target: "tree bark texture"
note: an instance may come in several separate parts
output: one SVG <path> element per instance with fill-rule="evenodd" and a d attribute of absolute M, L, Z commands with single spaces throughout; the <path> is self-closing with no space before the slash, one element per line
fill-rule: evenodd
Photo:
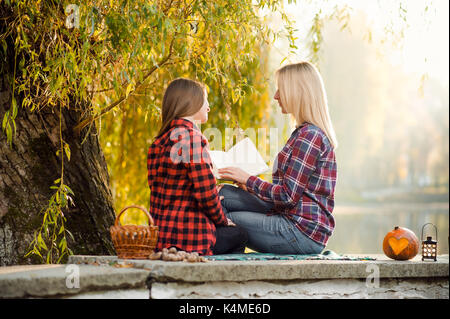
<path fill-rule="evenodd" d="M 0 130 L 0 266 L 41 262 L 36 258 L 24 257 L 33 238 L 34 231 L 38 230 L 42 222 L 43 212 L 55 190 L 50 189 L 54 181 L 61 176 L 61 155 L 56 155 L 57 150 L 61 147 L 59 135 L 59 108 L 47 108 L 40 111 L 31 112 L 20 107 L 22 101 L 18 100 L 19 110 L 16 120 L 17 131 L 11 147 L 7 142 L 5 133 Z M 64 214 L 67 220 L 65 227 L 74 235 L 74 241 L 67 235 L 68 246 L 76 254 L 115 254 L 108 228 L 114 223 L 115 215 L 106 162 L 94 126 L 82 145 L 83 134 L 79 136 L 74 135 L 72 129 L 80 120 L 80 112 L 64 109 L 62 113 L 62 131 L 64 141 L 69 144 L 71 151 L 70 162 L 65 156 L 64 169 L 64 183 L 73 190 L 75 207 L 71 206 Z M 2 75 L 0 79 L 0 123 L 11 104 L 11 90 Z M 85 135 L 87 129 L 83 129 Z"/>

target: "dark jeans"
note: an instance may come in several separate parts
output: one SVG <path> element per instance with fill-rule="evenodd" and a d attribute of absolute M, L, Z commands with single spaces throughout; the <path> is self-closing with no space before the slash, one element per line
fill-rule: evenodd
<path fill-rule="evenodd" d="M 236 187 L 229 185 L 224 185 L 220 191 L 218 196 L 223 196 L 222 205 L 225 214 L 229 218 L 236 224 L 244 228 L 248 234 L 248 242 L 247 246 L 253 250 L 264 253 L 289 254 L 315 254 L 319 253 L 323 250 L 324 246 L 315 242 L 300 231 L 291 220 L 281 214 L 266 215 L 274 206 L 272 203 L 264 201 L 255 195 Z"/>
<path fill-rule="evenodd" d="M 236 225 L 237 226 L 220 226 L 216 228 L 216 243 L 212 250 L 214 255 L 223 254 L 232 254 L 234 253 L 239 254 L 244 253 L 245 248 L 248 241 L 248 236 L 246 230 L 241 227 Z"/>

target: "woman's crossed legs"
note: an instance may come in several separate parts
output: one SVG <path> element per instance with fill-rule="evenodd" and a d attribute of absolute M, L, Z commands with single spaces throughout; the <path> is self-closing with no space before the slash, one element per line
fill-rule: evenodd
<path fill-rule="evenodd" d="M 282 214 L 266 215 L 273 207 L 272 203 L 264 201 L 253 194 L 231 185 L 224 185 L 220 191 L 218 196 L 225 196 L 221 203 L 226 216 L 238 225 L 247 230 L 248 236 L 248 241 L 247 246 L 253 250 L 264 253 L 289 254 L 314 254 L 322 252 L 323 246 L 315 242 L 298 230 L 292 221 Z"/>

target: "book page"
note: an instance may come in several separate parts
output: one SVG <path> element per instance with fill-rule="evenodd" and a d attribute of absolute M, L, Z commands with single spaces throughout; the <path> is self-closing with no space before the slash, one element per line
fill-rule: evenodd
<path fill-rule="evenodd" d="M 226 152 L 220 151 L 209 151 L 209 153 L 213 166 L 213 174 L 216 178 L 217 179 L 221 179 L 219 172 L 218 174 L 218 169 L 219 169 L 229 166 L 230 161 Z"/>
<path fill-rule="evenodd" d="M 247 137 L 236 144 L 228 152 L 216 151 L 209 151 L 212 162 L 215 167 L 213 171 L 215 176 L 219 178 L 217 170 L 226 167 L 238 167 L 245 171 L 251 175 L 259 175 L 269 170 L 269 168 L 256 148 L 251 139 Z"/>
<path fill-rule="evenodd" d="M 217 168 L 220 168 L 227 167 L 230 160 L 227 155 L 229 155 L 225 152 L 221 151 L 209 151 L 210 156 L 213 163 Z"/>

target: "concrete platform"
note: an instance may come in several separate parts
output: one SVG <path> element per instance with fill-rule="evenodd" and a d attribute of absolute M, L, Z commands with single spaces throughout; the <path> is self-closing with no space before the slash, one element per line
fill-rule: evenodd
<path fill-rule="evenodd" d="M 148 270 L 142 269 L 128 268 L 102 267 L 91 265 L 42 265 L 22 266 L 0 267 L 0 298 L 35 298 L 56 297 L 56 298 L 90 292 L 143 289 L 146 293 L 146 298 L 148 298 L 148 290 L 145 284 L 149 274 Z"/>
<path fill-rule="evenodd" d="M 424 261 L 418 256 L 412 260 L 406 261 L 394 261 L 383 255 L 366 255 L 378 259 L 374 261 L 321 260 L 279 260 L 257 261 L 211 261 L 203 263 L 172 262 L 144 260 L 133 260 L 127 261 L 133 264 L 135 268 L 146 268 L 151 270 L 151 277 L 156 281 L 180 281 L 189 282 L 271 280 L 316 279 L 361 278 L 366 278 L 371 271 L 367 268 L 378 267 L 380 278 L 394 278 L 449 277 L 448 255 L 440 256 L 437 262 Z M 87 264 L 92 263 L 92 256 L 71 256 L 68 262 L 76 264 Z M 110 258 L 103 260 L 99 257 L 95 261 L 104 263 L 119 259 Z"/>
<path fill-rule="evenodd" d="M 8 298 L 50 297 L 57 298 L 230 298 L 448 298 L 448 290 L 449 262 L 448 255 L 439 256 L 437 262 L 421 261 L 419 256 L 409 261 L 393 261 L 382 255 L 368 255 L 378 259 L 373 261 L 314 260 L 264 261 L 211 261 L 204 263 L 170 262 L 145 260 L 121 260 L 114 256 L 71 256 L 68 265 L 47 265 L 0 267 L 0 298 Z"/>

